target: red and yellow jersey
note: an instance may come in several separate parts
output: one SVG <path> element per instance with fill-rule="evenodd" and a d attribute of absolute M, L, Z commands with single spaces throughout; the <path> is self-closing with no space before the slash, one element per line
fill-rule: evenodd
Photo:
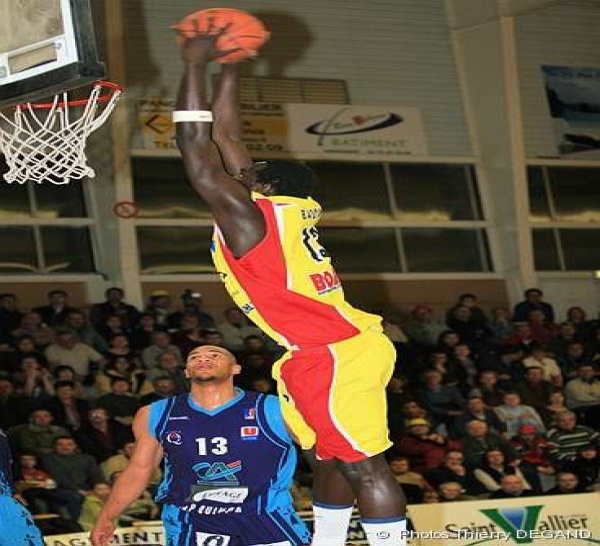
<path fill-rule="evenodd" d="M 280 344 L 289 349 L 307 348 L 331 344 L 354 336 L 368 329 L 380 328 L 381 318 L 355 308 L 346 301 L 340 281 L 325 250 L 319 243 L 316 225 L 321 217 L 321 206 L 314 199 L 282 196 L 267 197 L 253 193 L 252 197 L 261 210 L 266 222 L 266 232 L 262 241 L 239 259 L 235 259 L 216 227 L 212 247 L 213 260 L 227 290 L 235 302 L 258 327 Z"/>

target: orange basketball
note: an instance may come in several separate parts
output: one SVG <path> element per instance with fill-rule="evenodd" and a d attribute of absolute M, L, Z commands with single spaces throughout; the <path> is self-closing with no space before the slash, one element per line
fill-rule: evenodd
<path fill-rule="evenodd" d="M 195 37 L 199 32 L 213 34 L 224 28 L 227 30 L 216 40 L 216 46 L 220 51 L 239 48 L 238 50 L 217 59 L 218 62 L 225 63 L 235 62 L 256 54 L 257 50 L 268 40 L 269 34 L 262 22 L 251 14 L 241 10 L 226 8 L 212 8 L 195 12 L 188 15 L 179 23 L 173 27 L 179 31 L 178 40 L 181 46 L 184 39 Z"/>

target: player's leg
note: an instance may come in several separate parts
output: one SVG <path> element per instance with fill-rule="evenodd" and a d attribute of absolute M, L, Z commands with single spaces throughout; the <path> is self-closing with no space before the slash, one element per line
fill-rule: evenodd
<path fill-rule="evenodd" d="M 395 352 L 392 345 L 386 337 L 376 332 L 369 332 L 324 348 L 294 355 L 294 366 L 284 365 L 281 371 L 281 377 L 298 410 L 312 429 L 317 431 L 317 454 L 322 459 L 335 458 L 343 462 L 338 467 L 350 485 L 357 499 L 363 522 L 371 544 L 403 545 L 400 532 L 405 526 L 405 502 L 401 489 L 394 479 L 382 454 L 391 445 L 387 431 L 385 388 L 393 370 Z M 310 389 L 306 389 L 306 380 L 311 377 Z"/>
<path fill-rule="evenodd" d="M 310 464 L 313 471 L 313 513 L 314 519 L 313 546 L 342 546 L 346 543 L 348 528 L 354 505 L 355 495 L 348 481 L 340 471 L 336 460 L 332 459 L 326 460 L 318 460 L 314 450 L 304 451 L 306 457 Z"/>

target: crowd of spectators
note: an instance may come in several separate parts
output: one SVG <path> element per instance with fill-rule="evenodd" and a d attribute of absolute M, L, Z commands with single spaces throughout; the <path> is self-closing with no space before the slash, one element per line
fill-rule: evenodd
<path fill-rule="evenodd" d="M 440 318 L 425 304 L 415 306 L 406 320 L 397 323 L 386 317 L 383 326 L 399 351 L 396 370 L 388 386 L 389 423 L 393 445 L 387 453 L 391 469 L 412 503 L 447 502 L 482 498 L 504 498 L 538 494 L 566 494 L 592 490 L 599 486 L 600 436 L 600 322 L 588 319 L 580 307 L 572 307 L 560 323 L 539 289 L 530 289 L 514 309 L 481 310 L 475 295 L 465 294 Z M 8 432 L 16 460 L 17 490 L 33 513 L 55 512 L 70 530 L 89 529 L 135 447 L 131 429 L 132 418 L 141 406 L 188 390 L 183 366 L 189 351 L 203 344 L 224 346 L 235 354 L 243 370 L 235 380 L 239 387 L 269 393 L 277 391 L 270 369 L 283 350 L 268 339 L 236 307 L 225 310 L 222 317 L 214 317 L 202 308 L 202 297 L 187 290 L 178 306 L 167 291 L 153 291 L 146 308 L 141 311 L 126 303 L 121 288 L 108 288 L 105 301 L 84 310 L 72 307 L 65 290 L 50 291 L 47 304 L 24 312 L 12 294 L 0 294 L 0 427 Z M 157 472 L 148 491 L 123 515 L 123 523 L 156 517 L 158 510 L 150 497 L 161 476 Z M 310 473 L 301 463 L 293 493 L 299 508 L 309 507 Z"/>

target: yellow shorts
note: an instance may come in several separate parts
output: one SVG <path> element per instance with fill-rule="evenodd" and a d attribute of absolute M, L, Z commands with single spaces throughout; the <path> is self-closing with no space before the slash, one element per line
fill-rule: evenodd
<path fill-rule="evenodd" d="M 345 340 L 326 346 L 287 352 L 274 366 L 273 375 L 277 381 L 283 416 L 288 427 L 303 449 L 316 448 L 317 456 L 322 459 L 336 458 L 346 462 L 356 462 L 385 451 L 392 445 L 388 437 L 386 396 L 385 389 L 394 369 L 396 354 L 392 343 L 382 332 L 374 330 L 367 331 Z"/>

